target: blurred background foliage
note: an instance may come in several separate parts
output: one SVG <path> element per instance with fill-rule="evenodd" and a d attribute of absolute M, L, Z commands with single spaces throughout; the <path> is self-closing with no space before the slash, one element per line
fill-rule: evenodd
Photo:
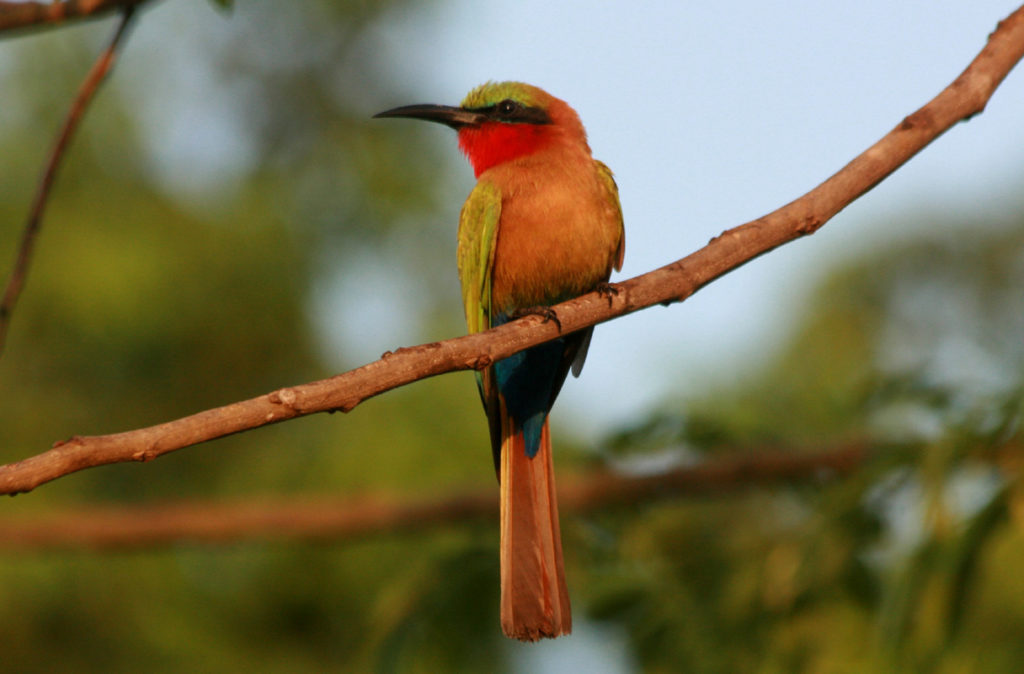
<path fill-rule="evenodd" d="M 710 382 L 701 395 L 672 396 L 596 446 L 573 445 L 571 429 L 559 429 L 559 471 L 648 470 L 763 448 L 813 453 L 850 441 L 868 442 L 871 454 L 852 476 L 653 500 L 562 519 L 578 634 L 560 644 L 524 647 L 500 638 L 497 617 L 497 529 L 492 521 L 375 537 L 346 545 L 254 542 L 99 554 L 86 550 L 0 554 L 0 669 L 7 671 L 529 671 L 572 657 L 610 671 L 691 672 L 1016 672 L 1024 658 L 1024 495 L 1020 483 L 1024 373 L 1024 222 L 1022 218 L 972 229 L 947 227 L 836 267 L 811 297 L 787 347 L 740 381 Z M 160 79 L 185 77 L 167 44 L 140 33 L 90 112 L 58 178 L 34 264 L 0 367 L 0 461 L 16 461 L 72 434 L 104 433 L 140 427 L 359 365 L 389 348 L 462 333 L 453 261 L 456 178 L 432 140 L 410 125 L 372 125 L 368 114 L 404 97 L 388 89 L 386 49 L 373 22 L 397 2 L 257 4 L 245 16 L 222 21 L 202 39 L 182 33 L 180 49 L 199 50 L 207 67 L 196 90 L 209 97 L 206 117 L 173 116 L 161 104 Z M 233 500 L 372 492 L 427 495 L 493 485 L 484 422 L 469 374 L 429 379 L 366 403 L 347 416 L 307 418 L 175 453 L 154 463 L 90 469 L 5 502 L 0 517 L 13 519 L 79 504 L 135 504 L 182 499 Z M 93 23 L 0 42 L 0 260 L 10 260 L 45 153 L 84 70 L 110 27 Z M 225 147 L 218 171 L 172 172 L 198 147 Z M 175 156 L 161 156 L 146 138 L 170 135 Z M 924 207 L 892 225 L 918 232 Z"/>

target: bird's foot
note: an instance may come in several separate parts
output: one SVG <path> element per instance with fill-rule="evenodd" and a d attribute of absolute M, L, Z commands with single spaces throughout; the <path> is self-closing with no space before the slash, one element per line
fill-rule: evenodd
<path fill-rule="evenodd" d="M 617 285 L 607 282 L 602 282 L 595 287 L 595 291 L 600 295 L 608 300 L 610 307 L 612 303 L 612 297 L 616 297 L 620 294 L 620 289 Z"/>
<path fill-rule="evenodd" d="M 560 332 L 562 327 L 555 311 L 547 306 L 534 306 L 532 307 L 526 307 L 517 309 L 511 312 L 510 319 L 517 319 L 532 315 L 541 316 L 545 324 L 550 321 L 555 323 Z"/>

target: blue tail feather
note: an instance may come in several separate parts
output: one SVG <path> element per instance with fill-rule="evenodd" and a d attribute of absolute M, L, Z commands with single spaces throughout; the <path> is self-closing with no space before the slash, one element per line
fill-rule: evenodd
<path fill-rule="evenodd" d="M 505 407 L 516 429 L 523 431 L 526 454 L 532 458 L 539 452 L 542 429 L 551 405 L 565 375 L 564 361 L 566 353 L 565 338 L 560 338 L 513 355 L 494 364 L 497 388 L 505 403 Z"/>

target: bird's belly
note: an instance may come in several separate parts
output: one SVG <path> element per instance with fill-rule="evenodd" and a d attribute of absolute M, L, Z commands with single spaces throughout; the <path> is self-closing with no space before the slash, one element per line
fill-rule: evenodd
<path fill-rule="evenodd" d="M 562 199 L 548 197 L 543 203 L 504 203 L 497 236 L 492 283 L 492 307 L 503 314 L 517 308 L 551 304 L 591 291 L 600 283 L 608 279 L 617 247 L 617 214 L 602 202 L 578 197 Z"/>

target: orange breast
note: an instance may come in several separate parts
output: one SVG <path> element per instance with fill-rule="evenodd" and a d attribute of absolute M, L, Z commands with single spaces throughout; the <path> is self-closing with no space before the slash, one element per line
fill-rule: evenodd
<path fill-rule="evenodd" d="M 589 291 L 608 278 L 614 262 L 620 239 L 619 217 L 615 204 L 608 198 L 593 160 L 581 152 L 541 152 L 488 170 L 488 178 L 501 188 L 502 208 L 498 229 L 492 280 L 492 308 L 499 313 L 523 307 L 551 304 Z"/>

